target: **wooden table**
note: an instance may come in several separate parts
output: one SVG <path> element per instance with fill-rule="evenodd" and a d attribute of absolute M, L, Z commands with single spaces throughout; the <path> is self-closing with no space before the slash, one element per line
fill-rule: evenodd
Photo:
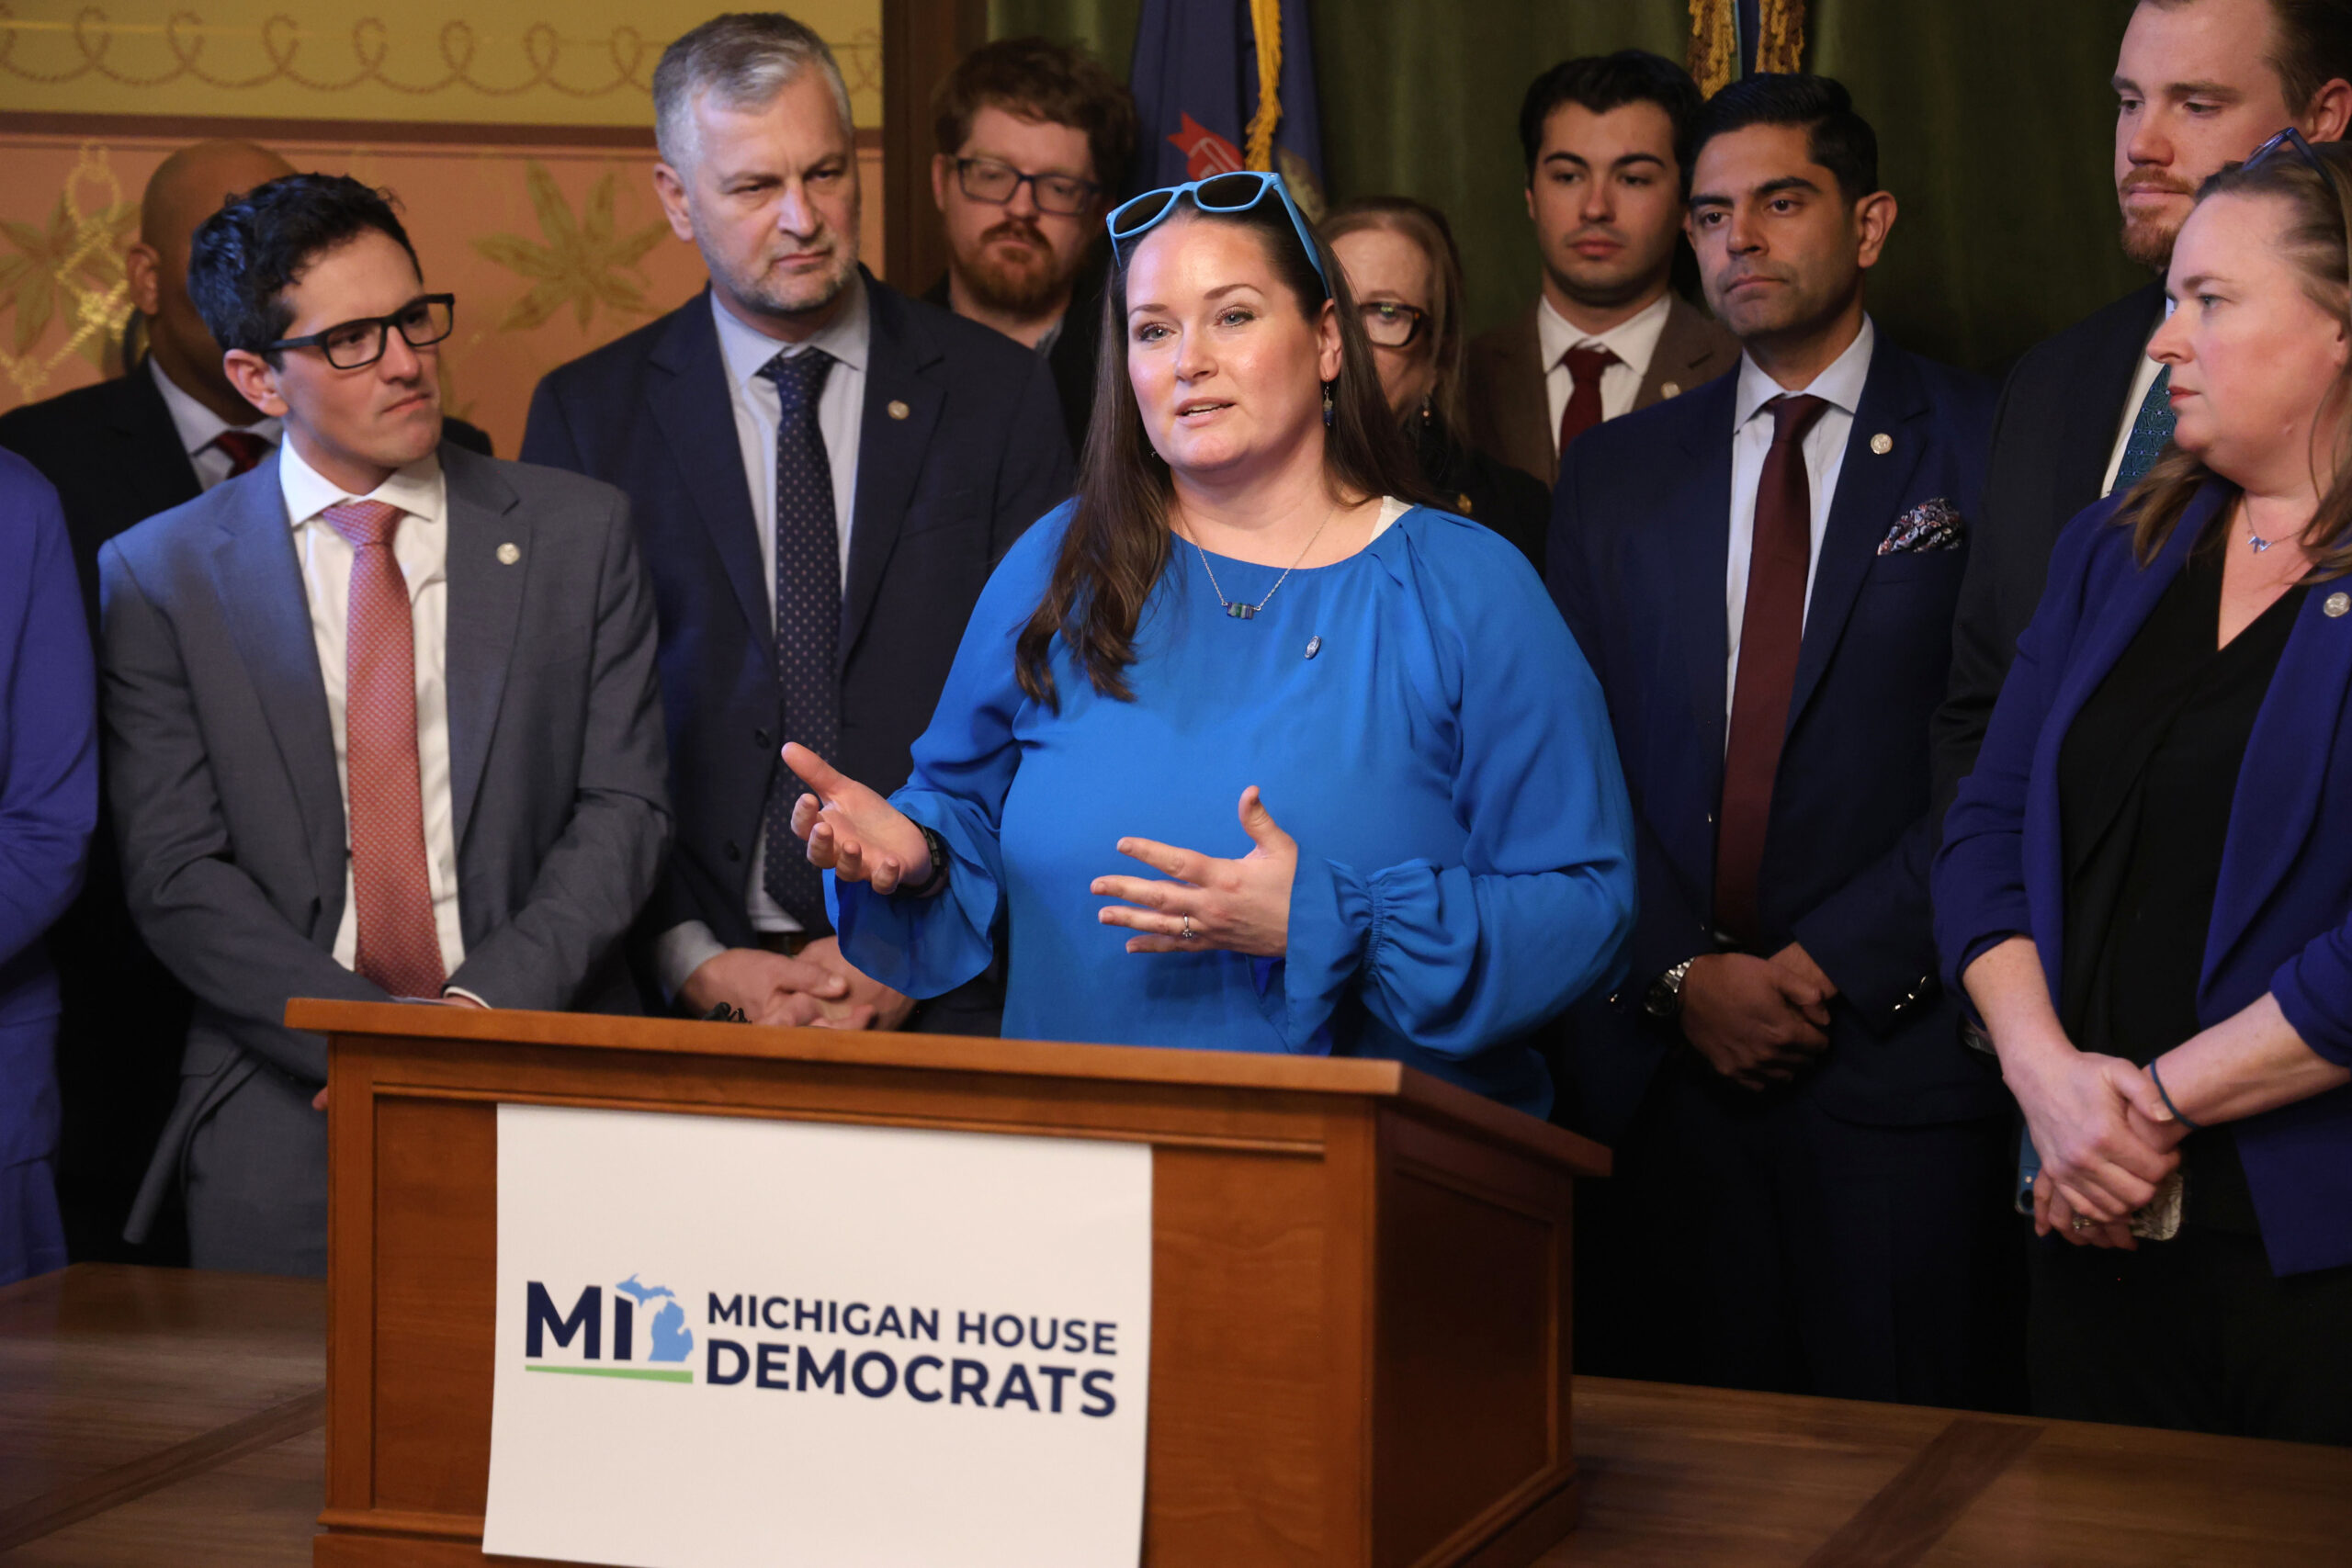
<path fill-rule="evenodd" d="M 2153 1568 L 2162 1564 L 2342 1564 L 2352 1552 L 2352 1450 L 1581 1378 L 1575 1386 L 1576 1435 L 1586 1497 L 1583 1527 L 1543 1560 L 1548 1568 L 1621 1563 L 1884 1568 L 1917 1563 Z M 79 1267 L 0 1291 L 0 1560 L 10 1565 L 307 1565 L 322 1493 L 324 1289 L 317 1282 L 98 1265 Z"/>

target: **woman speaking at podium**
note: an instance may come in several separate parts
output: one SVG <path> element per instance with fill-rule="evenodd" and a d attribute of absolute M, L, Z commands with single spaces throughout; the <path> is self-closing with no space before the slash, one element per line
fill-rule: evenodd
<path fill-rule="evenodd" d="M 872 977 L 915 997 L 941 994 L 985 969 L 1000 919 L 1010 928 L 1006 1036 L 1393 1058 L 1542 1116 L 1552 1087 L 1527 1032 L 1619 971 L 1634 901 L 1631 816 L 1599 687 L 1542 586 L 1516 548 L 1478 525 L 1408 501 L 1419 489 L 1340 270 L 1272 174 L 1238 173 L 1143 195 L 1109 217 L 1116 271 L 1105 307 L 1104 356 L 1076 497 L 1029 531 L 998 567 L 973 615 L 908 784 L 887 801 L 796 744 L 784 756 L 807 786 L 792 825 L 828 879 L 843 955 Z"/>

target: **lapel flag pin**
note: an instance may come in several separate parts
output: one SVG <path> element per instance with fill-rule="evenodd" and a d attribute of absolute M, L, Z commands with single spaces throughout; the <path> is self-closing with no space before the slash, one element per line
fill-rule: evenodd
<path fill-rule="evenodd" d="M 904 421 L 910 417 L 910 412 L 909 404 L 902 400 L 893 400 L 887 404 L 887 412 L 889 417 L 896 421 Z"/>
<path fill-rule="evenodd" d="M 497 547 L 496 554 L 498 560 L 503 564 L 511 566 L 517 563 L 522 556 L 519 547 L 511 542 L 504 542 Z"/>
<path fill-rule="evenodd" d="M 1872 436 L 1870 443 L 1871 450 L 1876 455 L 1884 456 L 1891 452 L 1894 444 L 1891 435 L 1880 432 Z"/>

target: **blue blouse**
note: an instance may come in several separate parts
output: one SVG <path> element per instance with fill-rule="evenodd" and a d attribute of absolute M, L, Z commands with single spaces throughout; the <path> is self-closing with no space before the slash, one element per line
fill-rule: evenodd
<path fill-rule="evenodd" d="M 1059 711 L 1029 699 L 1015 681 L 1014 638 L 1044 594 L 1071 510 L 1066 503 L 1010 550 L 981 596 L 897 808 L 941 835 L 952 860 L 946 890 L 925 900 L 826 881 L 844 955 L 874 978 L 915 997 L 938 996 L 984 971 L 1000 917 L 1010 922 L 1006 1037 L 1393 1058 L 1541 1116 L 1551 1105 L 1550 1075 L 1524 1034 L 1589 990 L 1619 979 L 1635 901 L 1632 818 L 1600 688 L 1536 576 L 1513 547 L 1475 523 L 1427 509 L 1406 510 L 1353 558 L 1292 574 L 1254 620 L 1227 616 L 1193 547 L 1180 542 L 1140 621 L 1125 703 L 1098 694 L 1058 637 L 1051 648 Z M 1237 803 L 1250 784 L 1300 848 L 1283 960 L 1226 953 L 1126 953 L 1127 930 L 1099 923 L 1095 876 L 1159 874 L 1115 851 L 1120 837 L 1141 836 L 1222 858 L 1249 853 Z M 1278 569 L 1210 557 L 1227 599 L 1262 604 Z"/>

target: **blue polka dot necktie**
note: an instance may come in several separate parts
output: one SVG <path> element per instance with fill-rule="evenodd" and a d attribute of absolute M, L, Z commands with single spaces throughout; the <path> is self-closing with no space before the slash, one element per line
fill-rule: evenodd
<path fill-rule="evenodd" d="M 2168 398 L 2169 367 L 2161 369 L 2137 411 L 2117 473 L 2114 493 L 2127 491 L 2148 471 L 2168 445 L 2174 433 L 2176 417 Z"/>
<path fill-rule="evenodd" d="M 782 406 L 776 438 L 775 649 L 784 735 L 834 762 L 839 761 L 838 648 L 842 604 L 838 534 L 830 459 L 819 423 L 819 401 L 833 359 L 812 348 L 797 355 L 779 354 L 759 372 L 776 385 Z M 764 888 L 780 908 L 812 935 L 831 931 L 823 906 L 821 875 L 808 861 L 789 825 L 793 804 L 805 788 L 777 760 L 765 813 Z"/>

